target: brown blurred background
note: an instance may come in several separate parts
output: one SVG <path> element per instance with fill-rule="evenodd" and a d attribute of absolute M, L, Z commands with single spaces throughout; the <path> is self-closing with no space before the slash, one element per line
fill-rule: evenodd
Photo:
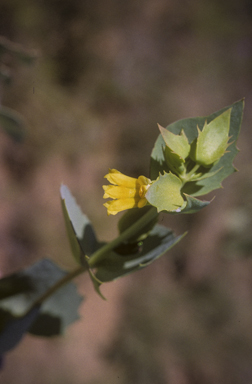
<path fill-rule="evenodd" d="M 216 197 L 209 207 L 196 215 L 178 216 L 161 215 L 160 220 L 178 233 L 189 230 L 187 237 L 164 257 L 145 270 L 101 287 L 108 302 L 102 301 L 94 291 L 86 275 L 77 279 L 79 291 L 87 297 L 81 308 L 81 320 L 71 326 L 64 337 L 49 340 L 26 336 L 16 349 L 7 354 L 0 378 L 0 384 L 96 384 L 100 383 L 119 384 L 247 384 L 252 382 L 252 200 L 251 196 L 252 178 L 251 138 L 252 102 L 252 4 L 250 0 L 179 0 L 36 0 L 0 0 L 0 35 L 22 45 L 25 49 L 37 51 L 38 58 L 32 66 L 18 65 L 7 58 L 5 64 L 13 73 L 12 83 L 1 88 L 2 104 L 16 110 L 24 116 L 26 123 L 26 138 L 23 144 L 15 143 L 1 131 L 0 148 L 0 270 L 2 276 L 27 266 L 43 257 L 49 257 L 68 269 L 74 266 L 67 241 L 59 199 L 59 187 L 62 182 L 68 185 L 83 210 L 92 221 L 100 240 L 110 240 L 116 236 L 118 216 L 107 217 L 102 198 L 103 177 L 110 166 L 132 176 L 148 175 L 150 153 L 158 133 L 157 122 L 164 126 L 181 118 L 207 115 L 245 97 L 246 103 L 242 130 L 238 145 L 241 151 L 234 162 L 239 171 L 223 183 L 224 189 L 213 192 L 208 198 Z"/>

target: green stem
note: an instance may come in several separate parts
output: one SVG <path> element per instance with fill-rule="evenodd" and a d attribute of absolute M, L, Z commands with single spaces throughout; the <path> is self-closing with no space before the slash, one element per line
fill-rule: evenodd
<path fill-rule="evenodd" d="M 112 250 L 123 242 L 131 237 L 140 229 L 144 227 L 147 223 L 151 221 L 157 216 L 157 212 L 156 208 L 151 208 L 148 212 L 137 221 L 114 240 L 107 244 L 102 247 L 93 254 L 88 261 L 89 267 L 92 268 L 99 262 L 105 258 L 108 252 Z M 63 277 L 50 288 L 35 301 L 30 309 L 42 304 L 43 302 L 51 296 L 59 289 L 81 274 L 87 271 L 87 266 L 84 265 L 77 268 Z"/>
<path fill-rule="evenodd" d="M 109 252 L 118 246 L 123 242 L 134 236 L 136 232 L 143 228 L 146 224 L 150 222 L 158 215 L 157 212 L 156 208 L 152 207 L 149 211 L 138 220 L 115 239 L 98 250 L 92 255 L 88 261 L 90 268 L 94 268 L 98 262 L 99 262 L 104 259 Z"/>
<path fill-rule="evenodd" d="M 196 172 L 199 168 L 200 166 L 200 164 L 195 164 L 193 168 L 192 168 L 190 172 L 187 173 L 182 177 L 181 178 L 183 182 L 183 186 L 186 182 L 190 181 L 191 178 Z"/>
<path fill-rule="evenodd" d="M 87 267 L 86 266 L 82 266 L 77 268 L 65 276 L 57 282 L 43 294 L 33 303 L 31 308 L 30 309 L 36 307 L 34 306 L 40 305 L 47 299 L 52 295 L 59 289 L 68 283 L 73 279 L 84 272 L 87 271 Z"/>

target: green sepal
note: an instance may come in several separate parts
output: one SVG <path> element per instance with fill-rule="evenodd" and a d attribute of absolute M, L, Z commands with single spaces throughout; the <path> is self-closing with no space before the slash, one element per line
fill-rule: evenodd
<path fill-rule="evenodd" d="M 165 146 L 164 151 L 164 153 L 165 159 L 170 171 L 179 175 L 183 174 L 185 171 L 185 163 L 184 159 L 174 152 L 167 146 Z"/>
<path fill-rule="evenodd" d="M 170 171 L 179 175 L 184 173 L 185 169 L 185 160 L 188 156 L 190 151 L 190 146 L 183 130 L 181 132 L 179 135 L 176 135 L 162 127 L 159 124 L 158 126 L 161 134 L 164 140 L 166 145 L 164 149 L 164 153 L 165 159 Z"/>
<path fill-rule="evenodd" d="M 183 129 L 188 139 L 188 143 L 192 143 L 198 136 L 197 126 L 202 129 L 206 120 L 209 125 L 209 123 L 224 112 L 231 108 L 230 125 L 229 136 L 232 142 L 228 147 L 227 152 L 222 156 L 218 162 L 213 164 L 207 171 L 216 173 L 210 177 L 202 179 L 198 181 L 190 182 L 186 183 L 182 191 L 192 196 L 200 196 L 206 194 L 215 189 L 220 188 L 223 180 L 235 171 L 233 165 L 233 161 L 238 151 L 236 147 L 236 141 L 238 137 L 241 124 L 244 105 L 244 100 L 241 100 L 229 106 L 224 108 L 208 116 L 185 119 L 177 121 L 167 127 L 166 129 L 173 133 L 178 135 L 181 131 Z M 159 173 L 168 172 L 170 171 L 164 155 L 165 143 L 161 134 L 158 137 L 151 154 L 150 175 L 151 180 L 155 180 L 159 175 Z"/>
<path fill-rule="evenodd" d="M 165 142 L 167 147 L 169 147 L 171 151 L 178 155 L 178 156 L 184 160 L 188 157 L 190 150 L 190 145 L 186 136 L 183 129 L 179 135 L 175 134 L 164 128 L 159 125 L 158 126 L 161 134 Z"/>
<path fill-rule="evenodd" d="M 160 176 L 152 183 L 147 192 L 145 196 L 148 202 L 152 205 L 156 207 L 158 212 L 163 211 L 173 212 L 180 210 L 184 203 L 183 198 L 181 194 L 182 181 L 176 176 L 172 172 L 168 173 L 164 173 L 164 175 L 160 174 Z"/>
<path fill-rule="evenodd" d="M 207 167 L 219 160 L 224 154 L 228 145 L 230 124 L 231 107 L 209 123 L 205 122 L 202 131 L 198 129 L 198 135 L 197 139 L 192 142 L 190 155 L 191 159 L 197 163 Z"/>
<path fill-rule="evenodd" d="M 146 239 L 142 243 L 140 253 L 133 255 L 126 255 L 122 256 L 112 251 L 107 257 L 97 264 L 97 269 L 95 275 L 98 280 L 104 282 L 108 282 L 142 269 L 160 257 L 183 238 L 185 234 L 176 237 L 169 228 L 156 224 Z"/>

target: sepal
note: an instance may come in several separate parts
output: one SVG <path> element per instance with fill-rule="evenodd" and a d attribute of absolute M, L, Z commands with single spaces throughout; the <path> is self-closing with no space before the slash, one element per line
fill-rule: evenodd
<path fill-rule="evenodd" d="M 236 170 L 233 166 L 233 161 L 238 151 L 236 147 L 236 141 L 238 137 L 242 119 L 244 104 L 244 100 L 241 100 L 229 106 L 224 108 L 208 116 L 185 119 L 177 121 L 167 127 L 166 129 L 176 135 L 180 135 L 182 128 L 191 146 L 196 139 L 196 143 L 199 133 L 197 125 L 202 132 L 205 122 L 212 127 L 214 132 L 219 132 L 216 122 L 221 125 L 225 124 L 226 130 L 219 141 L 219 148 L 216 155 L 214 151 L 207 155 L 211 160 L 204 160 L 205 169 L 202 173 L 202 165 L 198 170 L 203 174 L 196 178 L 192 175 L 191 180 L 188 180 L 183 187 L 183 192 L 192 196 L 201 196 L 221 187 L 222 181 Z M 166 144 L 161 134 L 158 137 L 151 154 L 150 175 L 151 180 L 157 179 L 160 173 L 165 173 L 174 172 L 167 164 L 164 151 Z M 213 139 L 212 135 L 206 131 L 202 137 L 210 143 Z M 227 129 L 229 118 L 230 114 L 230 128 L 227 134 Z M 193 150 L 190 154 L 196 160 Z M 216 161 L 209 166 L 209 161 Z M 228 143 L 229 138 L 231 138 L 231 144 Z M 206 163 L 208 164 L 206 169 Z"/>
<path fill-rule="evenodd" d="M 145 196 L 148 202 L 152 205 L 156 207 L 158 212 L 165 210 L 165 211 L 172 212 L 180 211 L 182 206 L 183 206 L 184 202 L 183 198 L 181 194 L 182 182 L 177 176 L 170 172 L 171 173 L 164 173 L 164 175 L 160 174 L 158 178 L 152 183 L 147 192 Z"/>
<path fill-rule="evenodd" d="M 208 167 L 212 164 L 218 161 L 224 154 L 228 146 L 230 125 L 231 108 L 230 108 L 224 112 L 209 123 L 205 122 L 202 131 L 198 127 L 198 137 L 192 143 L 191 147 L 190 158 L 198 164 Z"/>

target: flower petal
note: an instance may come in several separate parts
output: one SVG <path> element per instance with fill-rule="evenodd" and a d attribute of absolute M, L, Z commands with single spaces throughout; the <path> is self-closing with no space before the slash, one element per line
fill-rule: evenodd
<path fill-rule="evenodd" d="M 138 180 L 135 178 L 130 177 L 125 175 L 118 171 L 114 169 L 109 169 L 109 173 L 103 177 L 105 178 L 112 184 L 120 186 L 123 186 L 127 188 L 136 188 L 138 184 Z"/>
<path fill-rule="evenodd" d="M 121 199 L 122 198 L 130 198 L 134 197 L 139 196 L 139 189 L 127 188 L 120 186 L 108 185 L 110 186 L 103 186 L 103 188 L 105 192 L 103 198 Z"/>
<path fill-rule="evenodd" d="M 114 215 L 121 211 L 133 208 L 138 207 L 138 200 L 133 198 L 124 198 L 126 199 L 122 199 L 109 201 L 104 204 L 103 205 L 107 208 L 107 212 L 109 216 L 111 214 Z"/>
<path fill-rule="evenodd" d="M 142 185 L 147 185 L 151 183 L 151 180 L 147 178 L 144 176 L 139 176 L 138 179 L 137 178 L 139 184 Z"/>
<path fill-rule="evenodd" d="M 139 208 L 140 208 L 144 207 L 147 203 L 147 199 L 145 198 L 141 198 L 138 203 L 137 206 Z"/>

